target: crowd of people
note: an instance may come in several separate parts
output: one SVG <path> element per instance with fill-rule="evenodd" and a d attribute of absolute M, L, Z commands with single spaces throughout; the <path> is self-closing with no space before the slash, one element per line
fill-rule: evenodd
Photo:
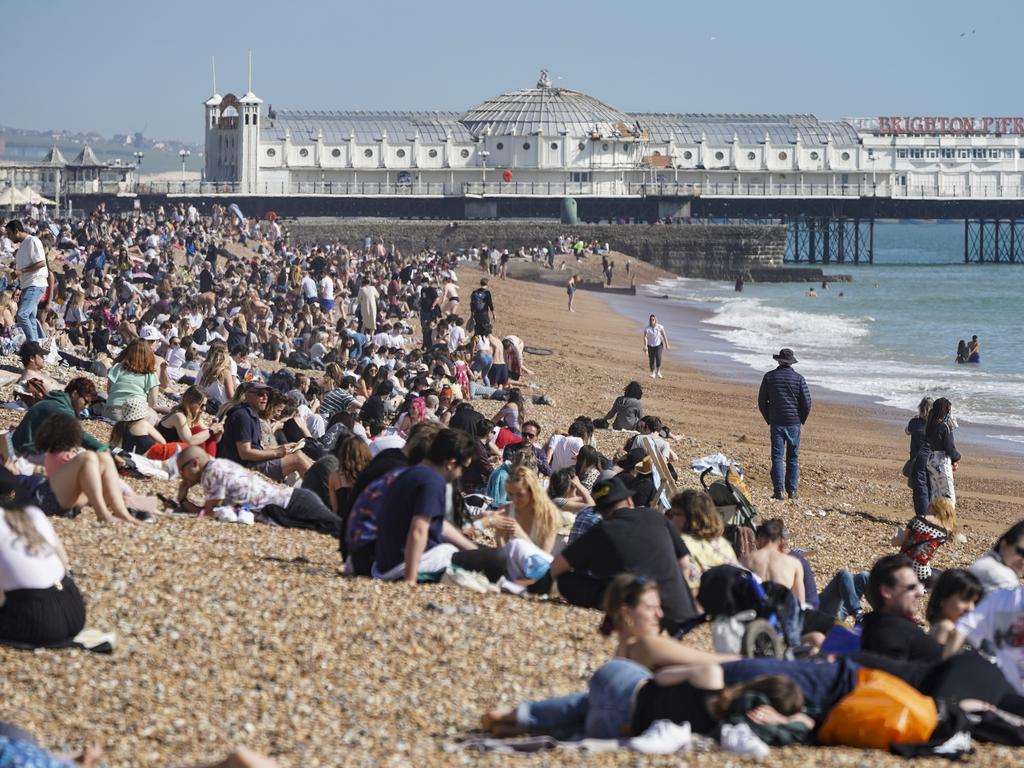
<path fill-rule="evenodd" d="M 596 671 L 587 693 L 487 712 L 483 728 L 498 735 L 540 730 L 562 738 L 639 736 L 660 720 L 684 722 L 739 752 L 758 752 L 767 743 L 807 743 L 838 701 L 855 690 L 860 668 L 882 669 L 930 696 L 1024 714 L 1024 591 L 1024 522 L 1012 527 L 968 570 L 932 568 L 931 556 L 957 527 L 952 472 L 957 460 L 948 400 L 930 401 L 908 428 L 914 442 L 908 467 L 916 515 L 894 541 L 900 554 L 881 558 L 869 572 L 816 574 L 800 551 L 790 548 L 782 520 L 770 519 L 741 535 L 704 491 L 665 492 L 666 472 L 676 478 L 674 437 L 660 417 L 644 412 L 643 388 L 631 381 L 604 416 L 579 416 L 566 426 L 542 417 L 547 398 L 529 393 L 525 343 L 503 321 L 487 283 L 508 273 L 500 251 L 485 245 L 465 255 L 429 251 L 405 255 L 379 237 L 357 244 L 296 242 L 277 221 L 255 221 L 217 205 L 204 212 L 184 204 L 117 216 L 101 209 L 81 221 L 8 221 L 0 249 L 13 257 L 14 271 L 0 286 L 0 346 L 22 363 L 8 381 L 24 413 L 1 444 L 0 642 L 26 648 L 71 646 L 86 625 L 87 609 L 49 516 L 74 517 L 85 506 L 102 522 L 130 526 L 164 522 L 163 512 L 299 528 L 336 538 L 347 575 L 417 584 L 468 572 L 513 593 L 557 595 L 571 604 L 604 612 L 603 630 L 619 639 L 613 659 Z M 705 585 L 739 572 L 764 585 L 783 618 L 786 641 L 798 659 L 746 659 L 689 648 L 684 636 L 713 611 Z M 774 497 L 797 497 L 800 426 L 810 414 L 810 395 L 790 349 L 782 349 L 757 402 L 771 432 Z M 651 378 L 660 378 L 668 334 L 653 314 L 643 334 Z M 859 627 L 856 649 L 842 656 L 816 652 L 848 617 Z M 476 257 L 486 273 L 464 298 L 458 268 Z M 612 456 L 599 451 L 594 430 L 622 430 L 623 447 Z M 139 493 L 151 476 L 174 479 L 177 495 Z M 914 622 L 927 587 L 929 632 Z"/>

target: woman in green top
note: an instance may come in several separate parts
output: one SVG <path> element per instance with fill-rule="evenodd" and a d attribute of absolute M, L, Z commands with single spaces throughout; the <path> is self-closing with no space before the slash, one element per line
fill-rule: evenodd
<path fill-rule="evenodd" d="M 108 373 L 108 391 L 105 415 L 120 422 L 122 406 L 125 402 L 132 399 L 141 399 L 146 401 L 151 409 L 155 409 L 159 392 L 159 379 L 156 368 L 156 359 L 151 347 L 146 341 L 138 338 L 131 341 L 115 362 Z"/>

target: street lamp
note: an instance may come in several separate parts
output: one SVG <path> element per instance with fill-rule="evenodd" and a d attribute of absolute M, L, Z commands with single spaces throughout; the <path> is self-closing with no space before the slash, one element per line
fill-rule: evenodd
<path fill-rule="evenodd" d="M 178 154 L 181 159 L 181 174 L 183 183 L 186 180 L 185 171 L 186 158 L 190 156 L 191 152 L 186 149 L 181 149 Z"/>
<path fill-rule="evenodd" d="M 140 151 L 136 151 L 132 153 L 136 160 L 137 167 L 141 167 L 141 165 L 144 155 L 144 153 Z"/>

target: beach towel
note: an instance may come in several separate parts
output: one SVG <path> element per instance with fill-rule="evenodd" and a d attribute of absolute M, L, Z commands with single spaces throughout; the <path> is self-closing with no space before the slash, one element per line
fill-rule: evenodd
<path fill-rule="evenodd" d="M 721 453 L 717 453 L 697 458 L 691 461 L 691 469 L 696 472 L 701 473 L 708 468 L 712 469 L 710 474 L 718 476 L 725 476 L 733 462 L 730 458 Z"/>

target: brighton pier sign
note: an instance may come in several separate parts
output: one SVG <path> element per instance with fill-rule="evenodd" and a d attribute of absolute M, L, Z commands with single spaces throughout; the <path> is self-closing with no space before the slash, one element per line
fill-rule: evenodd
<path fill-rule="evenodd" d="M 1024 135 L 1024 117 L 902 117 L 890 116 L 877 118 L 877 127 L 875 132 L 880 135 L 929 135 L 942 134 L 965 135 L 998 135 L 1003 134 Z"/>

